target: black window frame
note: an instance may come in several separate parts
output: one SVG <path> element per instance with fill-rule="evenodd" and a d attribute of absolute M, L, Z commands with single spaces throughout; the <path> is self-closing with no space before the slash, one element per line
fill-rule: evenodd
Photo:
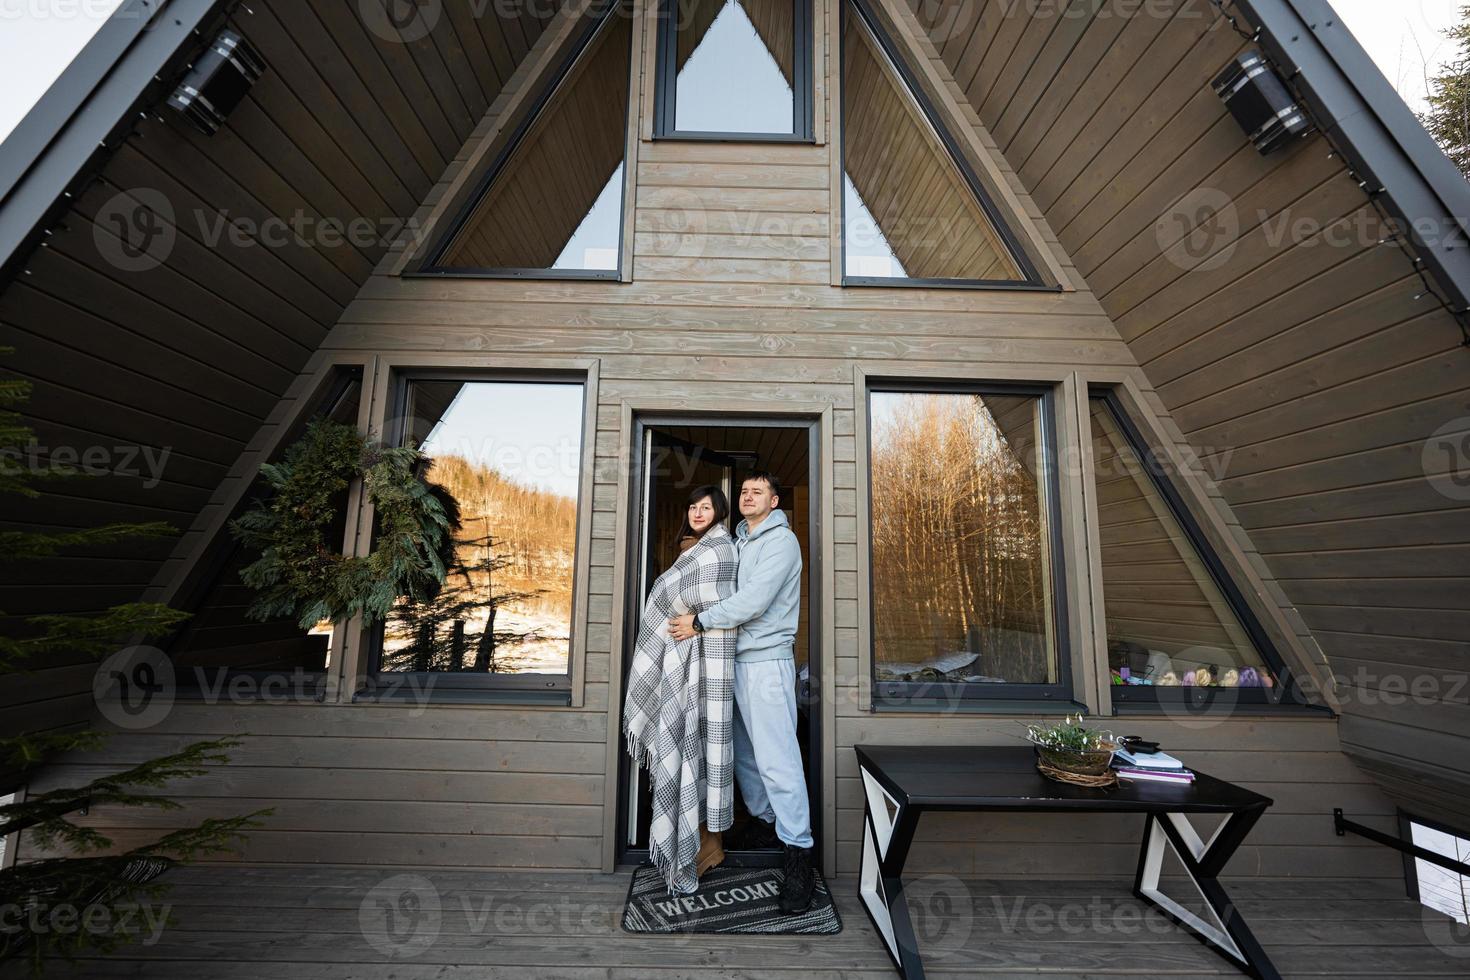
<path fill-rule="evenodd" d="M 1063 537 L 1057 415 L 1058 392 L 1056 385 L 1040 383 L 869 377 L 864 395 L 867 410 L 866 445 L 867 472 L 864 489 L 868 516 L 868 580 L 869 676 L 873 708 L 925 709 L 961 703 L 976 705 L 1003 705 L 1009 709 L 1072 710 L 1086 707 L 1077 701 L 1070 636 L 1070 615 L 1066 547 Z M 1040 436 L 1038 483 L 1044 482 L 1052 599 L 1051 620 L 1056 643 L 1058 684 L 1009 684 L 944 682 L 882 681 L 877 680 L 875 583 L 878 573 L 873 561 L 872 397 L 874 393 L 1021 396 L 1036 397 Z"/>
<path fill-rule="evenodd" d="M 590 502 L 584 498 L 583 458 L 579 460 L 576 525 L 572 569 L 571 620 L 569 627 L 566 673 L 556 674 L 453 673 L 446 671 L 382 671 L 380 667 L 386 620 L 365 628 L 360 688 L 354 692 L 353 700 L 455 702 L 468 703 L 489 701 L 564 706 L 570 705 L 573 691 L 574 652 L 579 641 L 577 615 L 579 598 L 576 568 L 586 556 L 579 554 L 582 524 L 590 517 L 585 511 Z M 584 459 L 589 433 L 585 419 L 590 380 L 586 371 L 521 369 L 513 370 L 444 368 L 394 369 L 390 381 L 389 422 L 384 431 L 385 445 L 403 445 L 411 415 L 410 393 L 415 382 L 444 382 L 577 385 L 582 390 L 581 411 L 578 424 Z"/>
<path fill-rule="evenodd" d="M 330 662 L 323 670 L 285 669 L 267 670 L 196 666 L 185 668 L 174 666 L 173 694 L 181 701 L 203 701 L 214 704 L 232 704 L 231 683 L 240 678 L 248 679 L 252 700 L 294 700 L 300 703 L 322 700 L 333 666 Z M 270 461 L 275 462 L 303 434 L 310 423 L 326 416 L 357 384 L 359 401 L 364 404 L 370 397 L 365 380 L 366 373 L 362 364 L 338 364 L 331 367 L 329 375 L 308 398 L 306 411 L 299 415 Z M 226 529 L 217 536 L 191 573 L 190 591 L 187 597 L 176 601 L 177 606 L 191 612 L 197 612 L 207 597 L 208 589 L 238 548 L 242 547 Z M 163 641 L 161 645 L 172 666 L 179 651 L 173 647 L 183 634 L 181 629 Z M 267 690 L 276 691 L 281 681 L 293 681 L 300 677 L 309 686 L 300 690 L 288 688 L 285 694 L 266 694 Z M 256 495 L 246 493 L 231 514 L 231 520 L 250 510 Z M 346 516 L 346 528 L 352 528 L 356 515 L 350 508 Z M 259 472 L 252 478 L 252 487 L 259 486 Z"/>
<path fill-rule="evenodd" d="M 597 0 L 586 16 L 581 37 L 548 79 L 528 111 L 523 113 L 515 129 L 496 154 L 492 162 L 464 199 L 417 267 L 404 273 L 404 278 L 441 278 L 622 281 L 630 173 L 626 148 L 624 152 L 616 267 L 612 269 L 577 269 L 445 266 L 441 264 L 459 233 L 473 216 L 479 204 L 502 174 L 529 131 L 558 92 L 572 70 L 596 41 L 597 35 L 618 16 L 631 16 L 630 0 Z M 629 77 L 624 83 L 631 87 L 632 73 L 640 68 L 632 60 L 635 38 L 630 36 Z M 623 128 L 625 135 L 632 109 L 631 96 L 624 105 Z"/>
<path fill-rule="evenodd" d="M 677 0 L 658 0 L 655 81 L 653 108 L 653 137 L 658 140 L 755 143 L 815 143 L 814 116 L 814 0 L 793 0 L 794 35 L 793 50 L 793 128 L 791 133 L 758 133 L 678 130 L 676 126 Z"/>
<path fill-rule="evenodd" d="M 903 84 L 917 102 L 948 156 L 1025 278 L 1021 280 L 992 280 L 955 278 L 850 276 L 847 272 L 846 198 L 845 189 L 840 189 L 839 218 L 842 230 L 840 254 L 841 282 L 844 287 L 946 288 L 959 289 L 1040 291 L 1057 292 L 1062 288 L 1043 279 L 1035 263 L 992 199 L 957 141 L 946 125 L 909 63 L 881 25 L 867 0 L 835 0 L 839 5 L 850 3 Z M 842 121 L 839 138 L 839 181 L 846 181 L 846 96 L 839 99 L 835 109 Z M 839 10 L 839 93 L 846 78 L 849 39 L 845 19 Z"/>
<path fill-rule="evenodd" d="M 1147 712 L 1169 705 L 1184 706 L 1193 711 L 1227 710 L 1238 706 L 1291 709 L 1312 707 L 1301 696 L 1294 673 L 1215 550 L 1179 488 L 1165 476 L 1172 466 L 1154 451 L 1126 409 L 1113 386 L 1090 385 L 1085 393 L 1089 407 L 1094 400 L 1104 403 L 1121 435 L 1142 464 L 1151 484 L 1179 526 L 1268 669 L 1273 672 L 1275 683 L 1271 688 L 1134 685 L 1111 685 L 1111 695 L 1115 714 L 1132 711 Z M 1100 576 L 1097 585 L 1104 599 L 1103 614 L 1106 623 L 1106 580 Z M 1097 474 L 1094 467 L 1087 475 L 1095 494 Z M 1089 410 L 1086 439 L 1092 438 Z"/>

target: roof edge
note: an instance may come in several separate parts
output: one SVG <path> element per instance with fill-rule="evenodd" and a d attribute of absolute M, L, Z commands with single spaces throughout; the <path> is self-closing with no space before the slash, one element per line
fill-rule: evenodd
<path fill-rule="evenodd" d="M 1463 329 L 1470 304 L 1470 243 L 1465 222 L 1470 219 L 1470 184 L 1435 142 L 1326 0 L 1233 0 L 1258 31 L 1261 45 L 1300 92 L 1318 124 L 1340 145 L 1348 163 L 1365 182 L 1364 191 L 1379 199 L 1442 290 Z"/>
<path fill-rule="evenodd" d="M 0 147 L 0 290 L 13 278 L 49 223 L 53 221 L 117 145 L 132 130 L 135 114 L 160 96 L 187 57 L 206 42 L 208 33 L 240 0 L 125 0 Z"/>

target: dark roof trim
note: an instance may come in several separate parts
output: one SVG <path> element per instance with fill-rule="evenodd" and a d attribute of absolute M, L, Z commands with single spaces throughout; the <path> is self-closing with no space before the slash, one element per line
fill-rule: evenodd
<path fill-rule="evenodd" d="M 48 223 L 69 206 L 68 194 L 76 194 L 102 160 L 132 128 L 136 113 L 160 98 L 187 58 L 206 43 L 211 30 L 239 0 L 125 0 L 0 147 L 0 287 L 15 274 Z"/>
<path fill-rule="evenodd" d="M 1349 158 L 1347 162 L 1366 182 L 1368 192 L 1383 188 L 1378 200 L 1396 221 L 1464 324 L 1464 311 L 1470 308 L 1470 249 L 1465 222 L 1470 219 L 1470 186 L 1375 65 L 1326 0 L 1235 0 L 1236 5 L 1260 31 L 1260 41 L 1270 59 L 1289 77 L 1316 119 Z"/>

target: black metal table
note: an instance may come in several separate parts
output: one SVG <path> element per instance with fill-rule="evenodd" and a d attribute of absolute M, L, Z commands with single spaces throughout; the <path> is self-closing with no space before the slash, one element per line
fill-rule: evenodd
<path fill-rule="evenodd" d="M 900 974 L 909 980 L 925 975 L 905 897 L 902 873 L 921 813 L 928 811 L 961 811 L 1135 813 L 1145 814 L 1143 839 L 1134 889 L 1135 896 L 1151 904 L 1249 976 L 1269 980 L 1280 976 L 1217 880 L 1223 868 L 1272 800 L 1244 788 L 1197 772 L 1194 783 L 1125 782 L 1108 789 L 1087 788 L 1053 781 L 1038 773 L 1031 747 L 856 745 L 856 752 L 866 800 L 859 895 Z M 1213 924 L 1163 894 L 1159 888 L 1166 843 L 1172 849 L 1219 925 Z M 1226 818 L 1208 841 L 1203 841 L 1187 818 L 1188 814 L 1226 814 Z"/>

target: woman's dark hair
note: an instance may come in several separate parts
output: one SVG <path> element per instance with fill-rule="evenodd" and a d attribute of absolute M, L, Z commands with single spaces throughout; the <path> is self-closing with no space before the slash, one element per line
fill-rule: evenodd
<path fill-rule="evenodd" d="M 703 534 L 696 534 L 689 522 L 687 509 L 704 498 L 709 498 L 714 508 L 715 518 L 705 530 L 707 531 L 716 524 L 722 523 L 728 518 L 730 511 L 728 500 L 723 490 L 713 484 L 695 487 L 687 498 L 686 507 L 682 524 L 675 540 L 680 541 L 687 537 L 699 537 Z"/>

